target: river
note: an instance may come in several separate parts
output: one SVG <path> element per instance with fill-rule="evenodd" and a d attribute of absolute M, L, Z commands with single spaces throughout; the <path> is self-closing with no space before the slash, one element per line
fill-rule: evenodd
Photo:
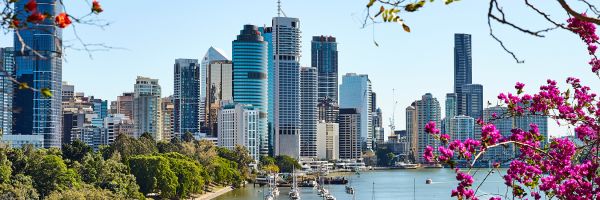
<path fill-rule="evenodd" d="M 359 175 L 351 173 L 340 174 L 339 176 L 344 176 L 350 180 L 349 184 L 355 188 L 355 199 L 360 200 L 368 200 L 375 199 L 379 200 L 394 199 L 416 199 L 420 200 L 441 199 L 450 199 L 450 193 L 452 189 L 456 188 L 457 184 L 454 171 L 450 169 L 416 169 L 412 170 L 395 170 L 373 171 L 363 172 Z M 248 185 L 247 187 L 238 189 L 221 196 L 216 200 L 263 200 L 263 187 Z M 479 189 L 477 195 L 496 194 L 506 194 L 506 188 L 500 175 L 497 172 L 490 175 L 485 182 Z M 353 200 L 352 195 L 346 194 L 344 185 L 326 185 L 326 188 L 339 200 Z M 316 190 L 309 188 L 301 188 L 301 200 L 321 200 Z M 487 174 L 487 169 L 480 169 L 478 173 L 474 176 L 475 181 L 474 186 L 476 187 Z M 287 194 L 290 188 L 280 188 L 281 194 L 278 199 L 288 199 Z M 425 184 L 425 180 L 429 178 L 433 179 L 431 184 Z M 489 196 L 484 196 L 479 199 L 489 199 Z M 503 175 L 505 170 L 500 170 Z"/>

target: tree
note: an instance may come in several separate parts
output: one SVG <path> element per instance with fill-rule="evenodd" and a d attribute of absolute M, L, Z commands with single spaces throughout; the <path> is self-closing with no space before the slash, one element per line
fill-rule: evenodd
<path fill-rule="evenodd" d="M 195 139 L 192 133 L 190 132 L 185 132 L 185 134 L 183 136 L 183 141 L 187 142 L 191 142 L 195 140 Z"/>
<path fill-rule="evenodd" d="M 393 166 L 394 164 L 394 162 L 395 154 L 391 152 L 389 153 L 387 153 L 386 156 L 388 162 L 387 163 L 388 166 Z"/>
<path fill-rule="evenodd" d="M 117 195 L 108 190 L 95 188 L 91 186 L 85 185 L 83 187 L 75 188 L 71 190 L 57 191 L 52 192 L 46 199 L 49 200 L 104 200 L 125 199 L 130 199 L 123 196 Z"/>
<path fill-rule="evenodd" d="M 65 159 L 69 159 L 71 161 L 76 161 L 81 162 L 81 161 L 84 157 L 84 156 L 93 151 L 92 147 L 89 146 L 80 140 L 79 141 L 78 139 L 69 144 L 63 144 L 62 147 L 62 154 Z"/>
<path fill-rule="evenodd" d="M 387 155 L 390 153 L 393 153 L 388 148 L 384 147 L 385 148 L 378 148 L 376 152 L 377 160 L 377 165 L 380 166 L 389 166 L 390 160 Z"/>
<path fill-rule="evenodd" d="M 112 144 L 108 148 L 104 149 L 103 155 L 105 159 L 110 158 L 115 152 L 119 152 L 120 155 L 124 161 L 132 156 L 139 155 L 147 155 L 157 153 L 158 151 L 156 144 L 153 139 L 150 139 L 146 137 L 140 137 L 140 139 L 136 139 L 123 134 L 120 134 Z"/>
<path fill-rule="evenodd" d="M 301 167 L 297 160 L 289 156 L 285 155 L 281 155 L 276 157 L 275 156 L 276 164 L 279 168 L 281 172 L 288 173 L 294 172 L 292 171 L 295 169 L 300 169 Z"/>
<path fill-rule="evenodd" d="M 39 199 L 39 194 L 33 186 L 33 182 L 30 177 L 22 174 L 17 174 L 11 178 L 10 183 L 6 183 L 0 184 L 0 199 Z"/>
<path fill-rule="evenodd" d="M 161 156 L 153 155 L 138 155 L 132 157 L 128 160 L 128 164 L 131 170 L 131 173 L 136 177 L 136 181 L 140 187 L 140 191 L 145 194 L 156 192 L 160 192 L 161 197 L 166 198 L 170 198 L 175 197 L 178 183 L 178 179 L 176 175 L 170 167 L 169 160 Z"/>
<path fill-rule="evenodd" d="M 129 173 L 129 168 L 118 160 L 113 158 L 106 160 L 104 160 L 100 153 L 86 155 L 83 159 L 81 167 L 77 170 L 81 177 L 82 181 L 95 187 L 108 190 L 115 194 L 128 199 L 142 199 L 143 195 L 139 192 L 139 188 L 133 175 Z"/>
<path fill-rule="evenodd" d="M 68 169 L 66 165 L 62 159 L 58 156 L 54 155 L 40 155 L 40 157 L 30 157 L 31 161 L 28 165 L 27 175 L 31 176 L 33 183 L 34 188 L 39 192 L 41 197 L 44 197 L 50 194 L 50 192 L 57 190 L 58 191 L 75 187 L 79 186 L 77 175 L 74 170 Z M 37 154 L 43 154 L 42 152 Z"/>
<path fill-rule="evenodd" d="M 200 192 L 204 185 L 204 181 L 202 177 L 203 173 L 204 173 L 202 167 L 194 160 L 181 154 L 174 152 L 162 155 L 169 160 L 170 167 L 174 172 L 177 177 L 178 183 L 176 193 L 178 198 L 187 198 L 192 194 Z"/>

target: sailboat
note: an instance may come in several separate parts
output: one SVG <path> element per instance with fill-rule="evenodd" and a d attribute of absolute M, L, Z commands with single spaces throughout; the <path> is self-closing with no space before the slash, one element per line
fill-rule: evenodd
<path fill-rule="evenodd" d="M 349 182 L 349 185 L 351 186 L 346 185 L 345 188 L 346 193 L 350 194 L 354 194 L 354 189 L 351 185 L 351 182 Z"/>
<path fill-rule="evenodd" d="M 278 187 L 277 188 L 277 183 L 276 178 L 277 180 L 277 174 L 274 174 L 272 179 L 269 179 L 270 186 L 271 188 L 271 194 L 275 197 L 279 196 L 280 193 Z"/>
<path fill-rule="evenodd" d="M 292 174 L 292 187 L 289 193 L 289 198 L 293 200 L 300 200 L 300 193 L 297 185 L 297 181 L 295 173 L 295 169 L 294 167 Z"/>

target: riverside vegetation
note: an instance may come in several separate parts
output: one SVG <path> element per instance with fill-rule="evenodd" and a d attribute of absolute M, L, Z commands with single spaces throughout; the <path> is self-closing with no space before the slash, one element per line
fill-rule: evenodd
<path fill-rule="evenodd" d="M 149 196 L 159 199 L 179 199 L 188 198 L 193 194 L 200 194 L 216 186 L 230 186 L 239 187 L 243 182 L 252 178 L 256 172 L 249 165 L 254 161 L 245 148 L 238 146 L 233 150 L 218 147 L 206 140 L 195 140 L 187 133 L 183 140 L 175 139 L 169 142 L 157 142 L 148 134 L 144 134 L 138 139 L 120 134 L 112 145 L 103 147 L 97 152 L 79 140 L 63 145 L 62 149 L 34 149 L 31 145 L 20 148 L 11 148 L 6 145 L 0 146 L 0 199 L 90 199 L 94 200 L 111 199 L 144 199 Z M 265 157 L 267 167 L 260 167 L 279 171 L 279 167 L 286 169 L 298 164 L 295 160 L 288 158 L 276 158 Z"/>

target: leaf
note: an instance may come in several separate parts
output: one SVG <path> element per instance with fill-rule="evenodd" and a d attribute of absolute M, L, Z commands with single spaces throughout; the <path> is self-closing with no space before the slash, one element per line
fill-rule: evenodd
<path fill-rule="evenodd" d="M 48 98 L 52 97 L 53 94 L 52 93 L 50 89 L 48 88 L 42 88 L 40 92 L 41 92 L 43 96 Z"/>
<path fill-rule="evenodd" d="M 410 27 L 407 25 L 403 23 L 402 26 L 404 30 L 404 31 L 408 32 L 412 32 L 410 30 Z"/>
<path fill-rule="evenodd" d="M 369 8 L 374 4 L 376 0 L 370 0 L 366 7 Z"/>
<path fill-rule="evenodd" d="M 377 17 L 385 11 L 385 8 L 382 6 L 381 5 L 379 12 L 373 17 Z"/>
<path fill-rule="evenodd" d="M 29 89 L 30 88 L 26 82 L 23 82 L 19 84 L 18 89 L 20 90 L 25 89 Z"/>

